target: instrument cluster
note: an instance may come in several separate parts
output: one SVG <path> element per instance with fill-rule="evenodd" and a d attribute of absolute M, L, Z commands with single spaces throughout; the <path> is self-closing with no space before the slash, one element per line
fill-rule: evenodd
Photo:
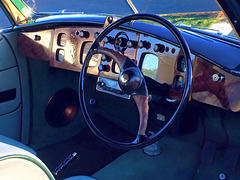
<path fill-rule="evenodd" d="M 170 97 L 174 99 L 180 99 L 185 82 L 186 62 L 179 46 L 159 37 L 154 37 L 150 35 L 141 34 L 134 31 L 115 29 L 105 37 L 101 44 L 105 47 L 117 50 L 135 61 L 144 74 L 154 80 L 162 84 L 167 84 L 170 88 Z M 88 26 L 73 26 L 69 27 L 58 27 L 54 29 L 42 30 L 30 32 L 20 32 L 18 35 L 18 51 L 22 56 L 49 62 L 51 67 L 80 72 L 86 55 L 90 46 L 97 36 L 103 29 L 102 27 Z M 197 101 L 212 105 L 236 112 L 240 110 L 239 96 L 238 85 L 240 81 L 238 77 L 229 73 L 205 59 L 191 54 L 193 66 L 193 78 L 191 98 Z M 88 69 L 87 73 L 99 76 L 107 84 L 112 84 L 108 79 L 115 81 L 118 79 L 119 68 L 116 63 L 111 60 L 105 60 L 104 55 L 96 55 L 92 60 Z M 110 89 L 106 89 L 113 93 L 122 94 L 117 87 Z"/>

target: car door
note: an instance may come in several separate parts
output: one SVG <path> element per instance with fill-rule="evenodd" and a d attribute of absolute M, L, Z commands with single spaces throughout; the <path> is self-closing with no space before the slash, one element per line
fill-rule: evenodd
<path fill-rule="evenodd" d="M 26 62 L 22 60 L 22 57 L 18 56 L 16 52 L 17 46 L 17 32 L 10 32 L 11 24 L 8 20 L 2 9 L 0 9 L 0 14 L 1 20 L 0 24 L 1 28 L 0 35 L 0 134 L 28 144 L 29 135 L 30 119 L 30 112 L 28 75 L 27 66 Z"/>

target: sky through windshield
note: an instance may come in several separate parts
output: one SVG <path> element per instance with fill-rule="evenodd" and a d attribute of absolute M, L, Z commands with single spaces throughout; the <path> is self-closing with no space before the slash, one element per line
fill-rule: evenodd
<path fill-rule="evenodd" d="M 180 23 L 185 23 L 192 26 L 198 27 L 209 28 L 213 28 L 218 30 L 225 35 L 234 34 L 230 25 L 222 14 L 220 9 L 215 1 L 216 0 L 171 0 L 132 0 L 133 3 L 138 10 L 140 12 L 156 14 L 159 14 L 171 22 L 176 25 Z M 128 5 L 126 0 L 121 0 L 117 1 L 113 0 L 72 0 L 31 0 L 25 0 L 25 3 L 30 7 L 37 13 L 41 12 L 52 13 L 50 12 L 58 13 L 62 12 L 67 13 L 75 13 L 75 12 L 87 14 L 97 14 L 118 15 L 122 16 L 132 14 L 134 13 Z"/>
<path fill-rule="evenodd" d="M 34 11 L 39 12 L 57 12 L 65 9 L 68 11 L 83 12 L 88 13 L 92 13 L 96 14 L 97 13 L 116 14 L 125 15 L 133 13 L 128 6 L 126 0 L 100 0 L 102 1 L 96 0 L 54 0 L 25 0 L 26 4 L 33 8 Z M 220 11 L 220 9 L 214 0 L 171 0 L 132 0 L 137 9 L 141 12 L 146 12 L 156 14 L 181 13 L 192 12 Z"/>

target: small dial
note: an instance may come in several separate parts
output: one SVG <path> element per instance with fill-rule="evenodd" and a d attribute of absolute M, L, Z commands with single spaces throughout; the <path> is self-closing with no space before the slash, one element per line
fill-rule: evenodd
<path fill-rule="evenodd" d="M 177 76 L 175 79 L 175 89 L 178 91 L 183 91 L 184 87 L 184 77 L 180 76 Z"/>
<path fill-rule="evenodd" d="M 127 48 L 127 44 L 129 40 L 129 39 L 126 33 L 122 32 L 118 33 L 115 37 L 114 44 L 114 46 L 117 51 L 124 52 Z"/>
<path fill-rule="evenodd" d="M 66 46 L 67 40 L 67 35 L 64 33 L 59 33 L 58 35 L 57 42 L 58 46 L 62 46 L 62 47 Z"/>
<path fill-rule="evenodd" d="M 186 61 L 184 57 L 185 56 L 180 56 L 178 60 L 177 70 L 181 72 L 186 72 Z"/>
<path fill-rule="evenodd" d="M 120 69 L 117 63 L 115 62 L 113 62 L 112 66 L 113 64 L 112 69 L 113 73 L 120 74 Z"/>

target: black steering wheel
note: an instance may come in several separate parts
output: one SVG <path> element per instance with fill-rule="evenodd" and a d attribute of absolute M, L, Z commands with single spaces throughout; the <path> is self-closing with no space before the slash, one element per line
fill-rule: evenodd
<path fill-rule="evenodd" d="M 114 147 L 128 149 L 141 148 L 151 144 L 163 137 L 166 133 L 172 126 L 177 119 L 179 119 L 180 115 L 183 111 L 189 99 L 191 89 L 192 79 L 192 67 L 189 47 L 186 42 L 179 30 L 175 26 L 165 19 L 159 16 L 150 14 L 143 13 L 139 13 L 123 17 L 124 18 L 119 19 L 108 26 L 100 33 L 93 43 L 89 50 L 87 54 L 80 74 L 79 89 L 79 95 L 81 107 L 84 116 L 88 125 L 94 134 L 101 139 Z M 182 96 L 180 101 L 175 111 L 168 122 L 157 132 L 153 135 L 143 140 L 139 139 L 145 133 L 147 125 L 149 105 L 148 107 L 148 92 L 145 80 L 143 75 L 141 71 L 137 65 L 128 57 L 112 49 L 105 48 L 100 46 L 101 42 L 107 34 L 113 30 L 128 22 L 132 22 L 134 20 L 150 20 L 160 24 L 166 27 L 175 36 L 178 41 L 181 48 L 186 61 L 186 71 L 184 88 Z M 94 54 L 104 54 L 108 56 L 114 60 L 119 66 L 120 70 L 118 81 L 119 86 L 123 92 L 131 96 L 134 100 L 136 104 L 137 108 L 139 112 L 139 128 L 138 135 L 134 141 L 127 143 L 123 142 L 119 142 L 108 137 L 103 134 L 96 126 L 92 120 L 87 109 L 87 106 L 85 98 L 85 77 L 87 73 L 88 66 L 91 59 Z"/>

